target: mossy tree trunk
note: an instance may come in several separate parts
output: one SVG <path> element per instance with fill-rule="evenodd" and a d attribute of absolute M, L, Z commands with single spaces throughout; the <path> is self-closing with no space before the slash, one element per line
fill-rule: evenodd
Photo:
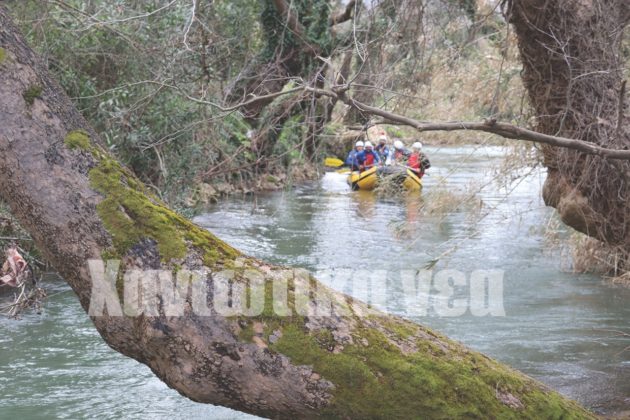
<path fill-rule="evenodd" d="M 161 295 L 158 314 L 131 316 L 92 316 L 95 327 L 112 348 L 149 366 L 162 381 L 194 401 L 223 405 L 254 414 L 277 418 L 459 418 L 591 418 L 590 413 L 532 380 L 423 327 L 401 319 L 383 315 L 350 298 L 324 288 L 312 277 L 291 275 L 291 290 L 304 285 L 316 285 L 330 297 L 335 317 L 293 316 L 280 317 L 267 309 L 257 317 L 224 317 L 213 312 L 202 316 L 192 311 L 187 303 L 181 316 L 166 316 L 166 297 Z M 89 309 L 93 283 L 86 261 L 107 255 L 120 258 L 122 270 L 147 269 L 179 272 L 188 269 L 203 273 L 199 280 L 211 290 L 221 271 L 229 267 L 241 282 L 244 269 L 258 273 L 266 291 L 274 289 L 288 271 L 246 256 L 163 206 L 133 175 L 99 147 L 99 139 L 44 68 L 0 6 L 0 194 L 44 254 L 74 290 L 85 310 Z"/>
<path fill-rule="evenodd" d="M 537 130 L 543 133 L 584 140 L 612 149 L 630 149 L 630 119 L 626 113 L 627 99 L 623 87 L 623 59 L 621 44 L 624 30 L 630 20 L 630 3 L 626 0 L 570 0 L 564 1 L 526 0 L 504 1 L 504 11 L 509 21 L 516 29 L 523 66 L 522 78 L 537 116 Z M 567 149 L 545 146 L 543 150 L 548 173 L 543 192 L 545 202 L 557 209 L 563 221 L 577 230 L 615 246 L 619 246 L 628 255 L 630 250 L 630 165 L 624 161 L 616 161 Z"/>

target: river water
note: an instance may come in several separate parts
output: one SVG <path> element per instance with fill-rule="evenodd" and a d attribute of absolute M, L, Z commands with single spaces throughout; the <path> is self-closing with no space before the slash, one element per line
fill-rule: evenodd
<path fill-rule="evenodd" d="M 630 410 L 630 360 L 629 339 L 616 332 L 630 332 L 630 290 L 612 286 L 598 276 L 569 273 L 559 251 L 549 247 L 551 237 L 544 227 L 555 226 L 553 212 L 544 206 L 539 196 L 545 172 L 537 169 L 505 185 L 494 180 L 497 167 L 504 161 L 505 148 L 471 146 L 455 148 L 426 148 L 433 165 L 425 179 L 424 207 L 419 197 L 384 198 L 368 193 L 350 191 L 342 174 L 327 173 L 321 181 L 287 191 L 233 198 L 218 203 L 194 220 L 245 252 L 268 261 L 307 268 L 332 287 L 373 301 L 378 307 L 424 323 L 469 346 L 518 369 L 602 414 Z M 155 378 L 148 368 L 109 349 L 99 337 L 68 287 L 58 279 L 45 281 L 50 295 L 42 315 L 29 314 L 19 321 L 0 319 L 0 418 L 191 418 L 242 419 L 254 417 L 223 408 L 190 402 Z M 436 308 L 442 298 L 428 291 L 426 303 L 419 299 L 416 307 L 400 281 L 403 271 L 429 269 L 436 277 L 448 270 L 456 270 L 468 279 L 475 270 L 493 270 L 501 275 L 503 316 L 473 316 L 466 306 L 466 285 L 454 289 L 464 315 L 446 316 Z M 470 194 L 469 203 L 458 208 L 453 203 Z M 444 202 L 451 212 L 438 211 L 436 202 Z M 359 280 L 372 272 L 368 287 Z"/>

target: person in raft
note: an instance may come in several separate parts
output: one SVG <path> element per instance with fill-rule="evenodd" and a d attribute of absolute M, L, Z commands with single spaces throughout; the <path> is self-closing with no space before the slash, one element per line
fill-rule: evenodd
<path fill-rule="evenodd" d="M 428 158 L 422 151 L 422 145 L 419 141 L 412 144 L 412 151 L 410 157 L 409 155 L 407 166 L 415 172 L 416 172 L 421 179 L 424 174 L 426 169 L 430 168 L 430 163 Z"/>
<path fill-rule="evenodd" d="M 374 149 L 378 154 L 380 158 L 381 162 L 387 162 L 390 154 L 390 152 L 389 148 L 386 143 L 388 138 L 384 135 L 386 134 L 381 134 L 379 138 L 379 142 L 378 143 Z"/>
<path fill-rule="evenodd" d="M 405 164 L 412 153 L 405 147 L 401 140 L 396 140 L 394 143 L 393 162 L 397 164 Z"/>
<path fill-rule="evenodd" d="M 373 150 L 373 146 L 370 141 L 366 141 L 364 150 L 356 154 L 355 161 L 356 165 L 359 167 L 359 171 L 363 171 L 371 168 L 376 165 L 380 164 L 380 158 L 378 154 Z"/>
<path fill-rule="evenodd" d="M 355 144 L 355 147 L 350 151 L 346 159 L 345 164 L 350 167 L 352 171 L 356 171 L 360 169 L 359 168 L 357 164 L 355 167 L 356 155 L 362 151 L 363 151 L 364 145 L 363 141 L 358 140 Z"/>

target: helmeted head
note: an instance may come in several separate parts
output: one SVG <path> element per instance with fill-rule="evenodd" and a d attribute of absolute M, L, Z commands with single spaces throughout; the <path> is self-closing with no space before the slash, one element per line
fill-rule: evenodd
<path fill-rule="evenodd" d="M 416 151 L 420 151 L 422 148 L 422 143 L 420 142 L 414 142 L 412 146 L 412 150 Z"/>
<path fill-rule="evenodd" d="M 399 150 L 403 149 L 404 146 L 402 142 L 403 141 L 397 140 L 394 143 L 394 145 L 395 149 Z"/>
<path fill-rule="evenodd" d="M 381 134 L 379 138 L 379 144 L 385 144 L 387 140 L 387 136 L 386 138 L 385 134 Z"/>
<path fill-rule="evenodd" d="M 363 149 L 364 145 L 364 142 L 359 140 L 355 143 L 355 147 L 358 151 L 359 150 Z"/>
<path fill-rule="evenodd" d="M 367 150 L 371 150 L 373 147 L 372 143 L 370 141 L 366 141 L 365 144 L 366 151 Z"/>

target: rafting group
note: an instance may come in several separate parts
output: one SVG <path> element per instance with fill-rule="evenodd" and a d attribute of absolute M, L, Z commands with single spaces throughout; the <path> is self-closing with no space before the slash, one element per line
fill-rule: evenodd
<path fill-rule="evenodd" d="M 395 140 L 391 149 L 387 144 L 387 136 L 380 134 L 376 147 L 369 141 L 357 141 L 354 148 L 348 154 L 345 163 L 352 171 L 348 177 L 348 184 L 355 190 L 373 190 L 381 180 L 386 178 L 392 181 L 397 185 L 412 191 L 419 191 L 422 187 L 422 178 L 426 170 L 431 166 L 428 158 L 422 151 L 422 145 L 418 140 L 411 145 L 411 150 L 407 149 L 401 140 Z"/>

